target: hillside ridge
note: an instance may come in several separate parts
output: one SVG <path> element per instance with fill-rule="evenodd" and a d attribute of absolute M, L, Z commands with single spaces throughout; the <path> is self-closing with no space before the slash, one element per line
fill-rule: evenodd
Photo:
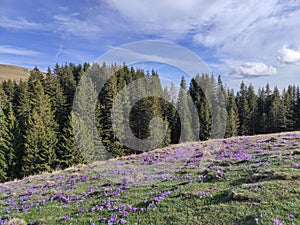
<path fill-rule="evenodd" d="M 0 81 L 11 79 L 9 80 L 27 80 L 30 75 L 30 73 L 31 69 L 20 66 L 5 64 L 0 64 Z"/>
<path fill-rule="evenodd" d="M 299 212 L 300 202 L 300 131 L 252 136 L 243 136 L 231 138 L 178 144 L 136 155 L 131 155 L 105 161 L 99 161 L 86 165 L 79 165 L 63 170 L 27 177 L 23 179 L 0 184 L 0 224 L 30 224 L 90 224 L 137 224 L 141 225 L 156 224 L 250 224 L 300 224 L 300 216 Z"/>

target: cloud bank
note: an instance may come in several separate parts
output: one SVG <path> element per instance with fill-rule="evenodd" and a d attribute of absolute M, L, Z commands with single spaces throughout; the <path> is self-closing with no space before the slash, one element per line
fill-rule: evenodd
<path fill-rule="evenodd" d="M 290 48 L 285 45 L 284 45 L 280 51 L 279 49 L 279 55 L 277 57 L 278 61 L 282 62 L 280 63 L 291 64 L 295 64 L 300 65 L 300 50 Z"/>
<path fill-rule="evenodd" d="M 259 86 L 263 79 L 269 79 L 264 75 L 274 75 L 271 81 L 278 84 L 289 78 L 291 83 L 299 83 L 298 75 L 300 71 L 300 0 L 255 0 L 247 1 L 233 0 L 229 1 L 185 0 L 154 0 L 150 1 L 130 0 L 98 0 L 75 2 L 70 5 L 57 0 L 33 3 L 24 0 L 22 4 L 16 0 L 11 0 L 9 4 L 9 10 L 3 10 L 0 19 L 0 30 L 3 39 L 1 50 L 5 55 L 0 60 L 7 61 L 7 54 L 14 55 L 37 54 L 27 49 L 31 46 L 52 58 L 59 59 L 63 62 L 76 60 L 80 62 L 88 59 L 92 60 L 107 51 L 123 44 L 144 40 L 153 40 L 166 41 L 179 44 L 190 49 L 198 55 L 209 65 L 213 68 L 214 73 L 233 79 L 248 76 Z M 65 46 L 60 51 L 56 48 L 61 45 Z M 47 39 L 47 46 L 41 41 Z M 35 60 L 41 60 L 39 55 Z"/>
<path fill-rule="evenodd" d="M 26 56 L 32 56 L 39 55 L 40 53 L 40 52 L 32 50 L 21 48 L 17 48 L 7 45 L 0 45 L 0 53 L 7 54 L 15 55 Z"/>
<path fill-rule="evenodd" d="M 234 74 L 241 75 L 261 76 L 266 75 L 273 75 L 278 73 L 276 72 L 278 72 L 276 68 L 270 65 L 267 65 L 261 62 L 246 62 L 235 68 L 234 73 Z"/>

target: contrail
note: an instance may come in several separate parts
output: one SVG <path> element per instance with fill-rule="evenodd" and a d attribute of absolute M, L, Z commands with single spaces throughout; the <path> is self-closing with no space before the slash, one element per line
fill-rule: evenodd
<path fill-rule="evenodd" d="M 60 45 L 60 47 L 56 55 L 55 54 L 55 59 L 57 59 L 62 52 L 63 50 L 63 45 Z"/>

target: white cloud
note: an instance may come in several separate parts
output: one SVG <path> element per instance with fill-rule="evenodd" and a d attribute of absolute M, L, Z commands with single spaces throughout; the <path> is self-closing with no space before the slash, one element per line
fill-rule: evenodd
<path fill-rule="evenodd" d="M 157 0 L 150 1 L 128 0 L 116 1 L 118 0 L 110 0 L 111 5 L 117 9 L 131 24 L 133 30 L 140 30 L 145 33 L 159 35 L 170 39 L 183 38 L 187 35 L 191 35 L 195 43 L 210 47 L 220 45 L 235 39 L 261 20 L 269 17 L 278 12 L 278 7 L 275 0 L 271 0 L 265 1 L 255 0 L 248 2 L 235 0 L 231 1 L 217 1 L 195 0 L 188 0 L 184 1 L 178 0 L 167 0 L 163 1 Z"/>
<path fill-rule="evenodd" d="M 1 16 L 0 19 L 0 27 L 6 28 L 21 29 L 32 29 L 34 30 L 39 29 L 43 29 L 43 25 L 35 22 L 31 22 L 23 18 L 11 19 L 5 16 Z"/>
<path fill-rule="evenodd" d="M 56 15 L 54 16 L 55 22 L 55 26 L 53 26 L 56 31 L 64 34 L 67 35 L 71 34 L 75 36 L 81 37 L 85 39 L 94 39 L 99 36 L 99 35 L 102 30 L 100 26 L 94 21 L 83 20 L 76 17 L 79 14 L 74 14 L 70 16 L 68 15 Z"/>
<path fill-rule="evenodd" d="M 255 76 L 268 75 L 273 75 L 278 73 L 276 72 L 278 72 L 276 68 L 270 65 L 267 65 L 261 62 L 247 62 L 240 65 L 234 69 L 234 74 L 241 75 L 251 75 Z"/>
<path fill-rule="evenodd" d="M 41 23 L 28 21 L 27 19 L 21 17 L 16 19 L 14 17 L 13 19 L 5 16 L 0 16 L 0 27 L 9 29 L 26 30 L 35 30 L 57 32 L 61 34 L 65 37 L 68 37 L 70 34 L 76 36 L 89 40 L 90 39 L 94 39 L 99 36 L 101 30 L 101 23 L 93 17 L 88 17 L 84 19 L 80 19 L 76 16 L 80 16 L 80 13 L 76 12 L 74 13 L 65 15 L 61 14 L 58 15 L 54 15 L 51 23 Z"/>
<path fill-rule="evenodd" d="M 184 38 L 187 34 L 192 33 L 199 29 L 208 22 L 211 16 L 217 13 L 218 9 L 222 8 L 228 3 L 221 1 L 212 2 L 210 1 L 188 0 L 184 1 L 178 0 L 166 0 L 162 1 L 158 0 L 149 1 L 131 0 L 124 0 L 120 1 L 114 0 L 110 0 L 111 7 L 115 8 L 130 24 L 132 30 L 138 31 L 144 33 L 144 34 L 155 35 L 171 40 Z"/>
<path fill-rule="evenodd" d="M 214 63 L 212 67 L 215 73 L 233 79 L 237 78 L 231 72 L 237 70 L 241 74 L 252 74 L 252 80 L 262 80 L 260 74 L 273 74 L 277 72 L 277 76 L 272 76 L 272 82 L 274 77 L 290 78 L 287 74 L 300 74 L 295 72 L 299 67 L 300 61 L 299 57 L 300 49 L 294 49 L 290 46 L 300 46 L 300 0 L 267 0 L 263 1 L 259 0 L 246 1 L 234 0 L 229 1 L 185 0 L 154 0 L 150 1 L 130 0 L 109 0 L 107 1 L 95 1 L 99 4 L 89 4 L 85 7 L 77 8 L 77 5 L 62 6 L 47 10 L 43 18 L 31 13 L 30 18 L 14 16 L 15 15 L 23 16 L 26 14 L 7 14 L 0 17 L 0 28 L 20 29 L 20 33 L 27 29 L 54 32 L 66 38 L 75 36 L 85 40 L 79 44 L 87 46 L 84 51 L 87 55 L 96 50 L 92 43 L 99 41 L 99 48 L 105 45 L 116 45 L 149 38 L 156 40 L 165 40 L 185 44 L 190 48 L 195 47 L 195 52 Z M 73 51 L 69 50 L 66 43 L 65 48 L 53 53 L 52 58 L 55 53 L 70 57 L 75 57 Z M 84 57 L 79 52 L 76 57 Z M 134 53 L 125 52 L 130 55 Z"/>
<path fill-rule="evenodd" d="M 285 44 L 280 51 L 279 49 L 279 55 L 277 57 L 278 61 L 283 62 L 281 63 L 292 64 L 296 64 L 300 65 L 300 50 L 296 49 L 289 48 Z"/>
<path fill-rule="evenodd" d="M 279 55 L 284 59 L 286 65 L 280 64 L 277 58 L 279 49 L 286 44 L 290 46 L 300 46 L 300 0 L 288 0 L 284 1 L 272 0 L 260 1 L 262 0 L 244 1 L 237 0 L 225 1 L 187 0 L 186 1 L 174 0 L 168 0 L 164 1 L 156 0 L 149 1 L 131 0 L 109 0 L 111 6 L 117 10 L 131 28 L 132 33 L 139 33 L 147 35 L 151 37 L 158 37 L 170 41 L 179 41 L 185 43 L 192 43 L 189 47 L 197 46 L 196 53 L 209 60 L 208 64 L 211 65 L 215 74 L 220 74 L 228 80 L 236 80 L 237 84 L 242 79 L 248 79 L 258 87 L 268 82 L 281 87 L 287 83 L 299 83 L 299 66 L 297 73 L 293 65 L 287 65 L 287 63 L 292 61 L 297 66 L 295 61 L 295 53 L 293 58 L 283 54 Z"/>
<path fill-rule="evenodd" d="M 15 55 L 30 56 L 39 55 L 40 53 L 40 52 L 32 50 L 21 48 L 16 48 L 9 45 L 0 45 L 0 53 L 7 54 Z"/>
<path fill-rule="evenodd" d="M 191 38 L 194 43 L 213 49 L 213 54 L 219 58 L 234 58 L 246 61 L 250 58 L 258 61 L 262 61 L 274 64 L 276 61 L 277 49 L 285 43 L 295 45 L 300 44 L 299 40 L 300 32 L 300 8 L 299 1 L 290 0 L 284 1 L 271 0 L 263 1 L 259 0 L 247 1 L 231 0 L 233 1 L 216 1 L 194 0 L 181 1 L 179 0 L 168 0 L 164 1 L 156 0 L 150 1 L 128 0 L 116 1 L 118 0 L 110 0 L 111 6 L 118 10 L 122 16 L 128 20 L 133 32 L 140 32 L 146 34 L 159 36 L 168 40 L 176 40 L 180 39 Z"/>

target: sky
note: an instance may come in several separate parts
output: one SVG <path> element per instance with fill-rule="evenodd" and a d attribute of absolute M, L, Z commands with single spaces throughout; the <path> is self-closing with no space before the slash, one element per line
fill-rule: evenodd
<path fill-rule="evenodd" d="M 52 69 L 55 64 L 93 62 L 104 54 L 129 43 L 136 43 L 147 40 L 172 44 L 186 49 L 199 57 L 215 76 L 220 74 L 227 87 L 237 90 L 242 80 L 247 84 L 251 83 L 256 87 L 261 87 L 268 83 L 273 87 L 283 88 L 290 84 L 300 85 L 300 0 L 253 0 L 249 1 L 239 0 L 222 1 L 206 0 L 58 0 L 47 1 L 33 0 L 22 1 L 15 0 L 0 0 L 0 64 L 10 64 L 32 68 L 36 66 L 45 72 L 48 66 Z M 170 62 L 169 57 L 173 58 L 176 52 L 160 55 L 161 47 L 153 45 L 154 52 L 161 56 L 158 61 L 146 62 L 135 62 L 135 66 L 139 66 L 143 69 L 148 70 L 153 67 L 163 77 L 177 82 L 184 71 L 180 70 L 176 65 L 161 62 Z M 179 55 L 182 60 L 188 59 Z M 203 73 L 200 67 L 198 73 Z M 139 51 L 144 51 L 143 46 Z"/>

